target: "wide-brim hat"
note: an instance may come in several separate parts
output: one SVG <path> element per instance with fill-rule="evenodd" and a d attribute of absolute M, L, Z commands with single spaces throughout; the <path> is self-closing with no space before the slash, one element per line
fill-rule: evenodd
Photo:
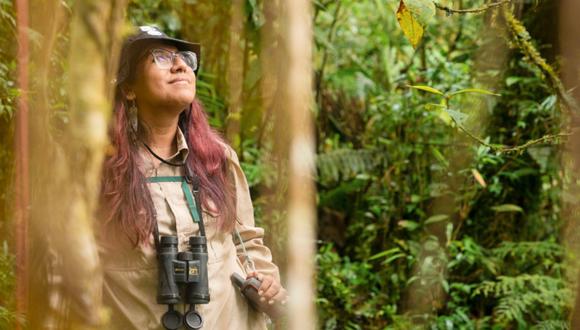
<path fill-rule="evenodd" d="M 138 59 L 136 58 L 148 44 L 154 41 L 159 41 L 173 45 L 180 51 L 192 51 L 197 55 L 198 67 L 194 72 L 197 74 L 201 58 L 201 48 L 199 43 L 193 43 L 179 39 L 170 37 L 154 26 L 140 26 L 137 32 L 126 39 L 122 47 L 118 73 L 116 81 L 117 85 L 121 84 L 134 72 L 130 72 L 135 69 L 136 63 L 132 63 Z"/>

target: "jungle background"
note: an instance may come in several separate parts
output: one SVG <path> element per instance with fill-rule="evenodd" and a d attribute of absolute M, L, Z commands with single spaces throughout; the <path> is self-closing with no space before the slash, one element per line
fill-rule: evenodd
<path fill-rule="evenodd" d="M 317 204 L 316 303 L 319 329 L 569 329 L 576 289 L 574 204 L 577 200 L 567 187 L 574 183 L 567 162 L 564 143 L 570 130 L 566 109 L 574 107 L 558 76 L 561 64 L 558 29 L 559 0 L 520 0 L 493 2 L 482 0 L 442 0 L 428 9 L 418 7 L 425 1 L 371 0 L 312 1 L 314 37 L 313 78 Z M 280 53 L 279 1 L 129 0 L 125 19 L 133 25 L 155 24 L 171 35 L 203 44 L 203 52 L 197 92 L 214 125 L 237 150 L 251 188 L 258 224 L 266 228 L 266 241 L 286 275 L 285 214 L 274 207 L 284 199 L 279 181 L 285 170 L 277 165 L 280 145 L 274 136 L 284 129 L 284 121 L 274 111 L 280 89 L 272 75 L 285 67 Z M 19 92 L 16 86 L 16 30 L 14 3 L 9 0 L 0 0 L 0 234 L 0 329 L 10 329 L 25 320 L 14 312 L 14 141 L 16 102 Z M 71 18 L 80 0 L 57 1 L 63 12 L 52 52 L 44 55 L 53 78 L 47 87 L 51 134 L 57 135 L 70 125 L 68 83 Z M 29 30 L 32 48 L 41 46 L 44 30 Z"/>

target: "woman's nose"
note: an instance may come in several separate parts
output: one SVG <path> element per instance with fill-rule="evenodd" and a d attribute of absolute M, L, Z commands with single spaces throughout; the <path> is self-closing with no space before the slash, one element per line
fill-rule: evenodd
<path fill-rule="evenodd" d="M 179 56 L 175 56 L 171 70 L 173 72 L 183 72 L 187 71 L 188 67 L 188 66 L 183 59 Z"/>

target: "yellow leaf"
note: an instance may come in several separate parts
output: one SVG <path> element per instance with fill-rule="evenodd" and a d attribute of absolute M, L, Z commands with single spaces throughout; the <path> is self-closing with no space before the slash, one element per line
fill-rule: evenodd
<path fill-rule="evenodd" d="M 480 172 L 476 169 L 472 169 L 472 173 L 475 179 L 481 186 L 485 188 L 487 186 L 485 181 L 483 177 Z"/>
<path fill-rule="evenodd" d="M 420 23 L 416 20 L 410 10 L 406 7 L 405 3 L 401 0 L 400 5 L 397 11 L 396 16 L 399 23 L 402 29 L 404 34 L 411 43 L 414 48 L 417 47 L 423 35 L 424 30 Z"/>

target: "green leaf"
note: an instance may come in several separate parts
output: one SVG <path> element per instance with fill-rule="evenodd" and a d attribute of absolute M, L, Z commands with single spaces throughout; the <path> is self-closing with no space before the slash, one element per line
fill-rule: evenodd
<path fill-rule="evenodd" d="M 543 172 L 547 167 L 549 162 L 552 149 L 551 147 L 531 147 L 526 150 L 539 165 Z"/>
<path fill-rule="evenodd" d="M 417 203 L 421 201 L 421 197 L 418 195 L 415 194 L 411 195 L 411 202 L 413 203 Z"/>
<path fill-rule="evenodd" d="M 396 247 L 388 250 L 383 251 L 372 256 L 368 259 L 369 261 L 372 260 L 398 253 L 400 252 L 400 248 Z"/>
<path fill-rule="evenodd" d="M 429 86 L 423 85 L 408 85 L 409 88 L 412 88 L 424 91 L 435 94 L 443 96 L 444 94 L 443 92 L 439 90 Z"/>
<path fill-rule="evenodd" d="M 523 209 L 519 206 L 514 204 L 501 204 L 503 205 L 493 206 L 491 209 L 497 212 L 519 212 L 523 213 Z"/>
<path fill-rule="evenodd" d="M 441 109 L 445 109 L 447 107 L 443 104 L 427 103 L 425 106 L 426 109 L 429 110 L 433 110 L 433 111 Z"/>
<path fill-rule="evenodd" d="M 489 95 L 497 96 L 501 96 L 500 94 L 494 93 L 490 91 L 482 89 L 474 88 L 466 88 L 468 89 L 463 89 L 449 94 L 450 97 L 452 97 L 456 95 L 467 93 L 475 93 Z"/>
<path fill-rule="evenodd" d="M 384 265 L 390 264 L 391 262 L 395 260 L 406 256 L 406 254 L 404 253 L 398 253 L 384 260 L 382 263 Z"/>
<path fill-rule="evenodd" d="M 403 0 L 408 8 L 411 12 L 414 17 L 421 25 L 426 26 L 433 17 L 435 16 L 436 8 L 432 0 Z"/>
<path fill-rule="evenodd" d="M 434 147 L 431 150 L 432 152 L 435 157 L 436 158 L 446 167 L 450 166 L 448 161 L 439 150 L 438 148 Z"/>
<path fill-rule="evenodd" d="M 443 279 L 441 282 L 441 284 L 443 288 L 446 293 L 449 293 L 449 284 L 447 280 Z"/>
<path fill-rule="evenodd" d="M 246 10 L 250 12 L 251 14 L 252 22 L 256 28 L 257 28 L 261 27 L 264 23 L 265 19 L 264 20 L 263 14 L 258 5 L 257 0 L 250 0 L 246 2 Z"/>
<path fill-rule="evenodd" d="M 418 228 L 419 226 L 420 225 L 416 222 L 408 220 L 402 220 L 398 222 L 398 225 L 403 228 L 407 229 L 410 231 L 412 231 Z"/>
<path fill-rule="evenodd" d="M 450 109 L 446 109 L 446 111 L 453 120 L 460 125 L 463 125 L 466 120 L 467 120 L 469 116 L 467 114 L 457 111 Z"/>
<path fill-rule="evenodd" d="M 450 219 L 449 218 L 449 216 L 445 214 L 437 214 L 439 215 L 434 215 L 430 217 L 426 220 L 424 224 L 426 225 L 436 223 Z"/>

